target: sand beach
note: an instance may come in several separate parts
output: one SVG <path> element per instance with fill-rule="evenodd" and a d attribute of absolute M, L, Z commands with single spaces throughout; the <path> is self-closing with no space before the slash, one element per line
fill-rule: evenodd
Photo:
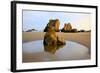
<path fill-rule="evenodd" d="M 63 37 L 65 40 L 72 41 L 79 43 L 86 46 L 86 47 L 91 48 L 91 32 L 81 32 L 73 33 L 69 33 L 57 32 L 57 34 L 59 37 Z M 23 32 L 22 35 L 23 42 L 28 42 L 38 40 L 43 40 L 45 32 Z"/>

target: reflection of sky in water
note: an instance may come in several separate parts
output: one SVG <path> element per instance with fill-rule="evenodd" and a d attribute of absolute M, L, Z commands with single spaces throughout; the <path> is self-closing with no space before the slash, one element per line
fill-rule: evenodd
<path fill-rule="evenodd" d="M 23 52 L 32 53 L 33 53 L 36 52 L 34 53 L 39 52 L 43 52 L 44 51 L 43 46 L 43 41 L 34 41 L 32 42 L 24 43 L 23 46 Z"/>
<path fill-rule="evenodd" d="M 89 49 L 86 47 L 78 43 L 70 41 L 66 41 L 66 45 L 65 45 L 57 50 L 56 49 L 54 50 L 55 52 L 53 55 L 52 50 L 45 51 L 44 49 L 43 42 L 42 40 L 38 41 L 34 41 L 25 43 L 23 43 L 23 57 L 25 62 L 37 61 L 41 61 L 56 60 L 76 60 L 85 59 L 89 59 L 90 54 L 89 53 Z M 29 58 L 30 56 L 31 58 L 31 59 Z M 32 58 L 34 60 L 31 60 Z"/>

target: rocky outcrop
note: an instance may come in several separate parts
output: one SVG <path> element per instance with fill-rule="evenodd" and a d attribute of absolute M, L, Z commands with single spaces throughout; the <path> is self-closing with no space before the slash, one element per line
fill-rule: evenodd
<path fill-rule="evenodd" d="M 77 32 L 77 29 L 73 29 L 71 23 L 65 23 L 63 28 L 61 30 L 59 29 L 60 23 L 59 19 L 53 19 L 55 20 L 51 19 L 50 19 L 47 25 L 44 30 L 44 32 L 47 32 L 50 25 L 52 27 L 54 31 L 58 32 L 62 31 L 60 32 Z"/>
<path fill-rule="evenodd" d="M 69 24 L 65 23 L 64 26 L 65 27 L 61 29 L 61 32 L 77 32 L 77 29 L 73 29 L 71 25 L 71 23 L 67 23 Z"/>
<path fill-rule="evenodd" d="M 31 32 L 38 31 L 34 29 L 30 29 L 25 32 Z"/>
<path fill-rule="evenodd" d="M 70 32 L 72 29 L 72 27 L 70 23 L 67 24 L 66 22 L 64 25 L 64 28 L 60 31 L 63 32 Z"/>
<path fill-rule="evenodd" d="M 46 45 L 52 45 L 50 46 L 57 45 L 64 45 L 65 43 L 65 41 L 61 39 L 57 36 L 55 31 L 52 29 L 55 29 L 51 26 L 49 26 L 47 30 L 48 30 L 44 36 L 43 44 Z"/>
<path fill-rule="evenodd" d="M 47 32 L 48 31 L 48 27 L 51 26 L 52 26 L 54 31 L 59 32 L 59 29 L 60 23 L 59 19 L 53 19 L 55 20 L 51 19 L 50 19 L 47 25 L 44 30 L 44 32 Z"/>

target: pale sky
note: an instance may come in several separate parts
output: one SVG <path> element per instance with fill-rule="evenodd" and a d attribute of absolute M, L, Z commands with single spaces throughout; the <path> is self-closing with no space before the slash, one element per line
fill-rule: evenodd
<path fill-rule="evenodd" d="M 79 30 L 83 29 L 86 30 L 90 30 L 91 28 L 91 14 L 87 13 L 81 13 L 77 12 L 79 13 L 69 12 L 59 12 L 51 11 L 53 12 L 49 11 L 37 11 L 23 10 L 23 31 L 25 31 L 29 29 L 35 29 L 39 31 L 43 31 L 45 27 L 49 21 L 49 19 L 59 19 L 60 21 L 60 28 L 61 30 L 64 26 L 64 23 L 71 23 L 73 28 L 75 28 Z"/>

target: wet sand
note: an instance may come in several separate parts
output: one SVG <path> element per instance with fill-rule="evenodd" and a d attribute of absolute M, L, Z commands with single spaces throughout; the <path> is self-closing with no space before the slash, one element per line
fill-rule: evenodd
<path fill-rule="evenodd" d="M 63 47 L 56 51 L 56 49 L 46 49 L 46 51 L 44 45 L 43 47 L 43 42 L 37 42 L 36 44 L 36 41 L 41 41 L 39 40 L 43 41 L 43 38 L 45 34 L 45 32 L 23 32 L 22 37 L 23 39 L 22 58 L 23 63 L 38 62 L 53 61 L 69 60 L 83 60 L 90 59 L 91 54 L 90 49 L 91 51 L 91 37 L 90 39 L 91 35 L 90 32 L 85 32 L 71 33 L 67 33 L 57 32 L 57 34 L 59 37 L 63 37 L 67 43 L 65 47 L 63 49 Z M 55 52 L 55 54 L 51 54 L 53 53 Z M 68 41 L 70 42 L 67 42 Z M 52 53 L 49 53 L 50 52 Z"/>
<path fill-rule="evenodd" d="M 81 32 L 73 33 L 69 33 L 57 32 L 57 34 L 59 37 L 63 37 L 65 40 L 72 41 L 79 43 L 86 46 L 86 47 L 91 48 L 91 33 L 89 32 Z M 28 42 L 38 40 L 43 40 L 45 32 L 23 32 L 22 36 L 23 42 Z"/>

